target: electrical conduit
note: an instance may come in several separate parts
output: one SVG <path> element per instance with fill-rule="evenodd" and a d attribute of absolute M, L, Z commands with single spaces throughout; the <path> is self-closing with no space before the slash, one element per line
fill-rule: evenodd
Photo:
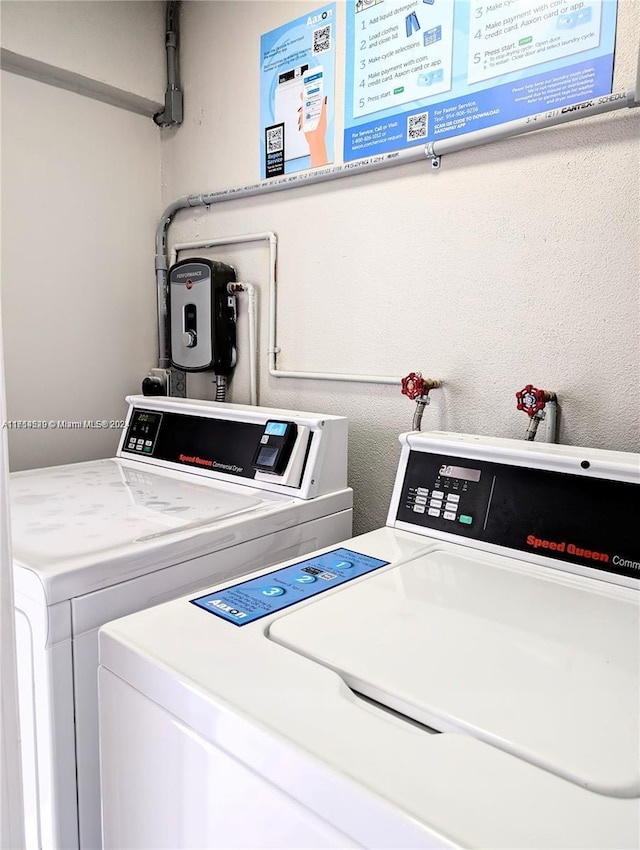
<path fill-rule="evenodd" d="M 155 263 L 157 286 L 157 303 L 159 338 L 159 368 L 170 368 L 168 345 L 168 323 L 166 306 L 167 270 L 167 232 L 175 214 L 182 209 L 213 204 L 340 178 L 356 173 L 363 173 L 423 159 L 425 155 L 433 158 L 522 134 L 625 108 L 640 107 L 640 56 L 635 90 L 624 91 L 555 109 L 462 136 L 441 140 L 416 148 L 374 156 L 353 162 L 273 179 L 237 188 L 187 196 L 176 200 L 166 208 L 156 230 L 156 248 Z M 270 259 L 269 374 L 277 378 L 293 378 L 380 384 L 399 384 L 401 379 L 392 377 L 322 373 L 279 370 L 277 366 L 276 321 L 276 236 L 272 234 L 253 234 L 270 240 Z M 218 243 L 223 244 L 254 240 L 246 237 L 236 237 Z M 214 246 L 214 241 L 204 243 L 184 243 L 196 247 Z"/>

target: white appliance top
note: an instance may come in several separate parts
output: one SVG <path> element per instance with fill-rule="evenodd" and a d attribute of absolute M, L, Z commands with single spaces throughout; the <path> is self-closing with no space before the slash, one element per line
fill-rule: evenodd
<path fill-rule="evenodd" d="M 13 547 L 17 591 L 40 598 L 43 590 L 50 605 L 191 559 L 352 507 L 352 492 L 346 485 L 348 423 L 344 417 L 195 400 L 132 396 L 116 458 L 12 473 L 10 485 Z"/>
<path fill-rule="evenodd" d="M 224 533 L 211 551 L 229 544 L 229 523 L 250 513 L 252 517 L 295 504 L 296 499 L 250 487 L 208 480 L 185 473 L 162 470 L 121 459 L 106 459 L 15 473 L 10 478 L 13 556 L 16 564 L 37 574 L 50 589 L 62 578 L 76 577 L 75 588 L 67 592 L 73 596 L 99 586 L 103 566 L 107 568 L 113 580 L 119 573 L 112 563 L 124 559 L 133 561 L 138 573 L 145 563 L 147 568 L 159 568 L 158 551 L 181 550 L 186 558 L 202 539 L 202 533 L 214 529 Z"/>
<path fill-rule="evenodd" d="M 178 717 L 204 739 L 224 748 L 365 846 L 583 847 L 636 847 L 640 838 L 638 697 L 640 686 L 638 594 L 635 590 L 480 553 L 460 545 L 424 541 L 416 534 L 384 528 L 344 542 L 341 549 L 391 562 L 350 583 L 240 627 L 215 614 L 230 586 L 206 592 L 213 601 L 210 611 L 183 598 L 108 624 L 100 632 L 100 663 Z M 267 588 L 280 583 L 272 568 L 242 580 L 261 580 Z"/>
<path fill-rule="evenodd" d="M 44 571 L 61 562 L 81 558 L 92 559 L 131 545 L 198 528 L 213 521 L 280 500 L 278 496 L 248 488 L 208 482 L 185 474 L 162 472 L 117 458 L 15 473 L 11 480 L 11 497 L 14 546 L 16 561 Z"/>
<path fill-rule="evenodd" d="M 183 720 L 201 736 L 232 753 L 365 846 L 431 846 L 435 843 L 482 847 L 638 847 L 640 841 L 640 596 L 633 573 L 638 567 L 636 522 L 629 526 L 637 500 L 638 456 L 566 447 L 521 447 L 516 442 L 448 435 L 406 434 L 389 516 L 389 526 L 311 556 L 109 624 L 100 631 L 100 663 Z M 323 793 L 309 793 L 287 765 L 305 756 Z M 432 500 L 444 505 L 427 513 Z"/>

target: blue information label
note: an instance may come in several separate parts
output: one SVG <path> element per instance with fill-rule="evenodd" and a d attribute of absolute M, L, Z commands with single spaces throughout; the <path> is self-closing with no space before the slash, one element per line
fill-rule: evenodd
<path fill-rule="evenodd" d="M 242 626 L 308 599 L 325 591 L 387 565 L 389 562 L 367 556 L 345 548 L 339 548 L 223 589 L 189 601 L 201 608 L 238 626 Z"/>

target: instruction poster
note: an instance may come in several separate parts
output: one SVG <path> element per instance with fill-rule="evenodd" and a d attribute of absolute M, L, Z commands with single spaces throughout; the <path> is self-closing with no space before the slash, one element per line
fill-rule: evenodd
<path fill-rule="evenodd" d="M 325 165 L 334 162 L 335 57 L 335 37 L 336 15 L 334 2 L 263 35 L 261 39 L 260 114 L 261 138 L 261 180 Z"/>
<path fill-rule="evenodd" d="M 348 0 L 344 148 L 345 162 L 470 132 L 610 93 L 612 85 L 617 5 L 616 0 L 469 0 Z"/>

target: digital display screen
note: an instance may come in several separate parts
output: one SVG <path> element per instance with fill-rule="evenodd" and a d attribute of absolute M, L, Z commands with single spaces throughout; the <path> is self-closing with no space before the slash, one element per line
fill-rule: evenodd
<path fill-rule="evenodd" d="M 157 412 L 136 410 L 131 421 L 129 436 L 155 438 L 162 418 L 162 414 Z"/>
<path fill-rule="evenodd" d="M 440 468 L 439 473 L 441 476 L 459 479 L 476 482 L 479 482 L 481 477 L 481 470 L 443 464 Z"/>
<path fill-rule="evenodd" d="M 257 464 L 263 466 L 272 466 L 275 464 L 278 452 L 279 449 L 266 446 L 261 449 L 257 459 Z"/>
<path fill-rule="evenodd" d="M 265 431 L 266 434 L 272 436 L 285 436 L 287 428 L 287 423 L 271 422 L 267 424 Z"/>
<path fill-rule="evenodd" d="M 137 422 L 144 423 L 153 423 L 159 418 L 158 414 L 137 411 L 136 416 Z"/>

